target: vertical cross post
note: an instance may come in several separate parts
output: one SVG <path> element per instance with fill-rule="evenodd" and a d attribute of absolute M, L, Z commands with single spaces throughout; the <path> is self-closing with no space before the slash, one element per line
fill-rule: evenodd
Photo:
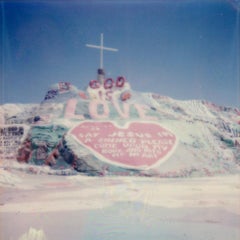
<path fill-rule="evenodd" d="M 100 68 L 98 70 L 98 77 L 101 81 L 101 84 L 104 78 L 103 61 L 103 52 L 104 50 L 109 51 L 114 51 L 114 52 L 118 51 L 118 49 L 106 47 L 104 45 L 103 33 L 101 33 L 100 40 L 100 45 L 98 45 L 86 44 L 87 47 L 100 49 Z"/>
<path fill-rule="evenodd" d="M 101 33 L 101 41 L 100 39 L 101 43 L 100 56 L 100 69 L 103 69 L 103 33 Z"/>

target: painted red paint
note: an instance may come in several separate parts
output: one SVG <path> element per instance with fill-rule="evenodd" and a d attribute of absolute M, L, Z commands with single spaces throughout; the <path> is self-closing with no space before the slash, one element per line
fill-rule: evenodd
<path fill-rule="evenodd" d="M 91 150 L 97 157 L 103 161 L 116 165 L 132 168 L 149 168 L 164 161 L 170 153 L 172 153 L 176 145 L 177 140 L 175 135 L 168 130 L 156 123 L 146 122 L 131 122 L 123 127 L 116 126 L 113 122 L 83 122 L 71 130 L 70 129 L 70 134 L 74 136 L 80 144 Z"/>

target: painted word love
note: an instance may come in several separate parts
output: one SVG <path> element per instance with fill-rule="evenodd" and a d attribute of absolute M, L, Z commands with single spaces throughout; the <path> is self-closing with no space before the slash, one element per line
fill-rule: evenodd
<path fill-rule="evenodd" d="M 92 119 L 97 119 L 101 120 L 109 118 L 110 112 L 110 105 L 114 108 L 120 118 L 124 119 L 128 119 L 130 116 L 130 108 L 131 106 L 135 108 L 138 114 L 139 118 L 146 120 L 156 120 L 158 119 L 154 116 L 148 115 L 149 113 L 149 108 L 148 108 L 144 105 L 134 103 L 134 104 L 123 103 L 119 104 L 121 102 L 114 100 L 110 102 L 96 99 L 90 101 L 88 106 L 89 114 Z M 85 119 L 84 115 L 78 114 L 76 114 L 76 110 L 78 102 L 78 100 L 74 98 L 68 100 L 65 111 L 64 117 L 67 118 L 83 120 Z"/>
<path fill-rule="evenodd" d="M 114 165 L 136 169 L 145 169 L 150 168 L 165 161 L 174 150 L 177 142 L 176 136 L 168 130 L 156 123 L 144 122 L 131 122 L 123 127 L 116 126 L 113 122 L 82 122 L 70 131 L 70 134 L 83 146 L 87 148 L 97 157 L 101 160 Z"/>

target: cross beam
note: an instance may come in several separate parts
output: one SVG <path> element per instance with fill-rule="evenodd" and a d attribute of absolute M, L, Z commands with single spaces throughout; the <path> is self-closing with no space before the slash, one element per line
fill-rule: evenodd
<path fill-rule="evenodd" d="M 101 33 L 100 46 L 96 45 L 88 44 L 86 44 L 87 47 L 100 49 L 100 69 L 103 69 L 103 50 L 112 51 L 116 51 L 114 52 L 118 51 L 118 49 L 106 47 L 103 44 L 103 33 Z"/>

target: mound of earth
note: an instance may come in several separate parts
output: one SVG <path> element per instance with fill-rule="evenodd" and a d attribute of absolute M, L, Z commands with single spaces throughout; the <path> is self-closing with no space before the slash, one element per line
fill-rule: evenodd
<path fill-rule="evenodd" d="M 48 90 L 42 103 L 38 105 L 8 104 L 0 106 L 1 116 L 1 141 L 0 152 L 1 158 L 10 161 L 17 161 L 35 166 L 48 165 L 54 170 L 69 174 L 79 172 L 89 175 L 137 175 L 171 177 L 204 176 L 219 175 L 233 173 L 239 173 L 240 167 L 240 109 L 218 106 L 206 101 L 196 100 L 182 101 L 151 93 L 144 93 L 133 91 L 127 81 L 122 86 L 90 86 L 85 90 L 80 90 L 69 83 L 62 82 L 52 85 Z"/>

